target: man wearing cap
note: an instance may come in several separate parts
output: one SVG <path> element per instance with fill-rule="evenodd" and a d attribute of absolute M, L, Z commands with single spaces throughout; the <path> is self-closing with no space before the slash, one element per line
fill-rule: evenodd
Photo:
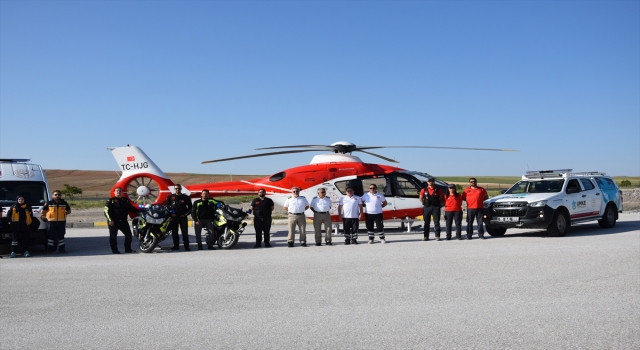
<path fill-rule="evenodd" d="M 442 192 L 435 184 L 435 179 L 430 177 L 427 183 L 428 185 L 420 191 L 419 198 L 423 205 L 423 218 L 425 223 L 424 228 L 424 234 L 423 241 L 428 241 L 429 239 L 431 219 L 433 216 L 435 236 L 437 241 L 440 241 L 440 235 L 441 231 L 440 224 L 440 218 L 441 208 L 444 202 L 444 196 Z"/>
<path fill-rule="evenodd" d="M 373 244 L 376 232 L 374 229 L 374 222 L 378 233 L 381 243 L 386 243 L 384 230 L 382 209 L 387 205 L 387 201 L 384 195 L 377 192 L 377 184 L 369 184 L 369 192 L 364 194 L 362 197 L 362 201 L 365 206 L 365 222 L 368 233 L 369 244 Z"/>
<path fill-rule="evenodd" d="M 331 230 L 332 225 L 330 211 L 332 204 L 331 200 L 326 195 L 326 188 L 322 188 L 318 189 L 318 196 L 313 198 L 311 202 L 310 207 L 314 214 L 313 224 L 314 226 L 316 246 L 321 246 L 322 236 L 321 231 L 323 222 L 325 229 L 325 241 L 326 245 L 332 245 Z"/>
<path fill-rule="evenodd" d="M 469 180 L 470 186 L 465 189 L 462 194 L 462 199 L 467 202 L 467 226 L 466 231 L 468 240 L 472 240 L 473 230 L 473 224 L 475 218 L 478 224 L 478 235 L 480 239 L 484 239 L 483 217 L 484 211 L 484 200 L 489 198 L 485 189 L 481 187 L 477 186 L 477 182 L 476 178 L 470 178 Z"/>
<path fill-rule="evenodd" d="M 300 233 L 300 240 L 301 246 L 306 247 L 306 218 L 303 212 L 309 208 L 309 203 L 305 197 L 299 195 L 301 189 L 298 187 L 292 187 L 292 196 L 287 199 L 284 204 L 284 210 L 288 212 L 288 247 L 293 247 L 295 240 L 295 227 L 298 226 Z"/>

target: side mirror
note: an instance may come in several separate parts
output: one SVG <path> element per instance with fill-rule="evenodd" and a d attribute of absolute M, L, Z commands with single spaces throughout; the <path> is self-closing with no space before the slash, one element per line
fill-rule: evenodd
<path fill-rule="evenodd" d="M 501 190 L 500 193 L 503 194 L 508 190 L 505 189 L 503 190 Z"/>
<path fill-rule="evenodd" d="M 567 194 L 571 194 L 580 192 L 580 188 L 576 187 L 570 187 L 572 188 L 567 188 L 566 192 Z"/>

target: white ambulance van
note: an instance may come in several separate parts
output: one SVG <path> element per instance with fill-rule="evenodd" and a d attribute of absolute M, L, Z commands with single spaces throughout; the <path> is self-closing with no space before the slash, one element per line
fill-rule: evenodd
<path fill-rule="evenodd" d="M 10 227 L 10 218 L 7 218 L 8 209 L 13 205 L 17 203 L 17 197 L 20 196 L 24 197 L 26 203 L 30 204 L 33 208 L 34 216 L 40 223 L 37 232 L 32 232 L 30 236 L 30 244 L 47 244 L 46 234 L 47 224 L 40 220 L 41 210 L 45 203 L 50 200 L 50 191 L 45 174 L 41 166 L 29 163 L 30 159 L 0 159 L 0 206 L 2 209 L 2 215 L 0 223 L 0 245 L 10 244 L 12 237 Z"/>

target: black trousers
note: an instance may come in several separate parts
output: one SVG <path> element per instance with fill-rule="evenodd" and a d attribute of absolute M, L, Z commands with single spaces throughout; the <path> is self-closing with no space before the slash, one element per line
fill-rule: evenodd
<path fill-rule="evenodd" d="M 66 232 L 66 221 L 60 221 L 56 222 L 51 220 L 48 224 L 48 250 L 52 251 L 55 244 L 57 240 L 58 244 L 58 249 L 61 251 L 65 251 L 65 241 L 64 237 Z"/>
<path fill-rule="evenodd" d="M 461 239 L 461 223 L 463 214 L 462 211 L 445 211 L 446 229 L 446 235 L 447 239 L 451 239 L 452 225 L 455 220 L 456 234 L 456 238 Z"/>
<path fill-rule="evenodd" d="M 199 247 L 202 245 L 201 235 L 203 227 L 208 230 L 209 234 L 206 238 L 206 242 L 208 247 L 210 248 L 214 245 L 217 240 L 216 231 L 214 227 L 213 220 L 209 219 L 200 219 L 200 226 L 194 223 L 194 227 L 196 239 L 196 241 Z"/>
<path fill-rule="evenodd" d="M 467 234 L 467 239 L 471 239 L 473 234 L 473 226 L 474 218 L 477 222 L 478 228 L 478 237 L 484 237 L 483 216 L 484 211 L 483 207 L 478 209 L 467 209 L 467 226 L 466 230 Z"/>
<path fill-rule="evenodd" d="M 30 237 L 29 232 L 30 231 L 13 231 L 12 234 L 12 239 L 11 252 L 16 252 L 17 248 L 19 244 L 22 244 L 23 248 L 23 252 L 28 251 L 28 246 Z"/>
<path fill-rule="evenodd" d="M 346 240 L 357 240 L 358 236 L 359 219 L 357 218 L 343 218 L 344 232 L 345 241 Z"/>
<path fill-rule="evenodd" d="M 125 238 L 124 244 L 125 252 L 131 251 L 132 233 L 127 220 L 122 220 L 120 221 L 114 221 L 114 226 L 108 226 L 109 232 L 109 241 L 112 252 L 118 251 L 117 244 L 117 234 L 119 230 L 124 234 Z"/>
<path fill-rule="evenodd" d="M 424 230 L 424 237 L 428 237 L 430 230 L 430 223 L 433 216 L 434 225 L 435 237 L 440 237 L 441 229 L 440 225 L 440 221 L 441 207 L 437 206 L 427 206 L 423 208 Z"/>
<path fill-rule="evenodd" d="M 269 244 L 270 240 L 270 230 L 272 222 L 272 218 L 270 217 L 254 217 L 254 227 L 256 234 L 256 244 L 260 244 L 263 240 L 262 236 L 264 235 L 264 242 Z"/>
<path fill-rule="evenodd" d="M 368 236 L 369 240 L 373 240 L 377 231 L 380 239 L 385 239 L 384 228 L 382 213 L 378 214 L 371 214 L 365 213 L 365 224 L 368 232 Z M 376 228 L 376 231 L 374 231 L 374 223 Z"/>
<path fill-rule="evenodd" d="M 177 216 L 172 219 L 170 224 L 171 226 L 173 242 L 175 247 L 179 246 L 179 236 L 178 227 L 182 233 L 183 243 L 186 247 L 189 243 L 188 230 L 188 220 L 187 216 Z"/>

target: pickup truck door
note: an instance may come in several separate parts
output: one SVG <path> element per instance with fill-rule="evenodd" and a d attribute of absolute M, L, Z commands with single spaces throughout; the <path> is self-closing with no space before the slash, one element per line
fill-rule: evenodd
<path fill-rule="evenodd" d="M 598 186 L 594 184 L 592 179 L 588 178 L 580 178 L 581 183 L 583 191 L 583 195 L 587 202 L 585 210 L 582 214 L 584 217 L 601 215 L 602 201 L 602 195 L 601 191 Z"/>
<path fill-rule="evenodd" d="M 586 195 L 583 191 L 578 179 L 570 179 L 567 183 L 565 190 L 565 205 L 568 209 L 572 220 L 577 219 L 582 217 L 585 210 L 587 208 Z M 573 193 L 568 193 L 573 191 L 577 191 Z"/>

